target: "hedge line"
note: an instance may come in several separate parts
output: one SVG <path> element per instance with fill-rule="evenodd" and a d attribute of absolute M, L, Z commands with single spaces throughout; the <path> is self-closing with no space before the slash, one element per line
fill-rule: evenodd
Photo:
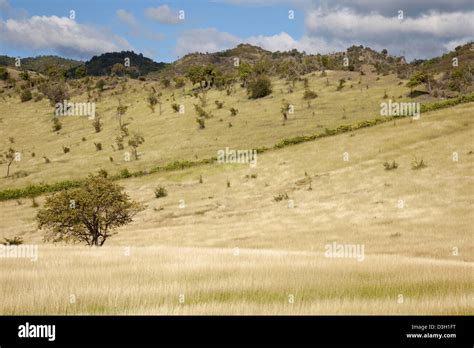
<path fill-rule="evenodd" d="M 365 120 L 353 125 L 341 125 L 334 129 L 325 129 L 324 133 L 319 133 L 308 136 L 298 136 L 280 141 L 271 148 L 263 147 L 256 149 L 257 153 L 263 153 L 273 149 L 280 149 L 284 147 L 315 140 L 319 138 L 335 135 L 352 131 L 363 128 L 369 127 L 405 116 L 390 116 L 392 117 L 377 118 L 370 120 Z M 34 197 L 46 193 L 51 193 L 70 188 L 78 187 L 83 183 L 84 179 L 79 180 L 68 180 L 59 182 L 52 184 L 42 184 L 30 185 L 24 188 L 14 189 L 8 189 L 0 191 L 0 201 L 30 197 Z M 159 172 L 168 171 L 181 170 L 206 164 L 211 164 L 217 161 L 216 157 L 195 161 L 175 161 L 164 166 L 158 166 L 154 167 L 150 170 L 142 170 L 135 172 L 131 172 L 127 169 L 123 169 L 120 173 L 110 177 L 113 180 L 125 179 L 131 177 L 138 177 Z M 426 112 L 454 106 L 463 103 L 474 102 L 474 93 L 447 100 L 421 105 L 420 112 Z"/>

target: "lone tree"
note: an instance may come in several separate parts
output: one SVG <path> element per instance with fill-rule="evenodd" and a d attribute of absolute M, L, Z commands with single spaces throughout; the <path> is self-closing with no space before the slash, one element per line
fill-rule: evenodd
<path fill-rule="evenodd" d="M 8 148 L 10 149 L 6 152 L 4 152 L 4 156 L 7 162 L 7 170 L 6 177 L 9 177 L 10 169 L 11 166 L 16 157 L 16 153 L 18 152 L 12 148 Z"/>
<path fill-rule="evenodd" d="M 410 94 L 413 94 L 413 88 L 421 84 L 425 85 L 428 92 L 431 96 L 432 90 L 433 75 L 425 72 L 418 72 L 414 74 L 413 74 L 407 84 L 407 85 L 411 90 Z"/>
<path fill-rule="evenodd" d="M 139 155 L 137 149 L 140 145 L 144 143 L 145 140 L 144 137 L 138 134 L 135 134 L 129 139 L 128 144 L 131 148 L 134 156 L 136 161 L 137 160 L 139 159 Z"/>
<path fill-rule="evenodd" d="M 43 209 L 39 211 L 37 217 L 38 227 L 47 229 L 44 239 L 54 243 L 63 241 L 84 243 L 89 246 L 102 246 L 109 237 L 116 234 L 115 229 L 131 222 L 136 214 L 143 209 L 142 205 L 130 199 L 120 186 L 115 184 L 108 179 L 101 175 L 90 175 L 84 182 L 81 187 L 62 191 L 47 198 Z"/>

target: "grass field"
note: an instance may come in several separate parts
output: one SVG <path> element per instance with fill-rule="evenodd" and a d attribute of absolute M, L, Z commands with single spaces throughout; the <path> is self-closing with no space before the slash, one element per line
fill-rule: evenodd
<path fill-rule="evenodd" d="M 403 119 L 262 154 L 255 169 L 245 165 L 207 165 L 119 181 L 131 196 L 148 207 L 99 250 L 78 246 L 54 246 L 42 243 L 43 232 L 37 230 L 35 220 L 36 210 L 29 199 L 0 202 L 0 237 L 23 236 L 26 244 L 39 243 L 38 262 L 20 259 L 1 259 L 0 273 L 0 314 L 83 314 L 88 313 L 159 314 L 473 314 L 474 241 L 473 237 L 474 213 L 473 103 L 422 114 L 420 120 Z M 160 122 L 152 122 L 158 115 L 149 115 L 140 127 L 146 138 L 143 158 L 126 166 L 149 167 L 150 163 L 192 157 L 197 150 L 202 157 L 215 155 L 215 150 L 227 146 L 246 149 L 266 143 L 274 144 L 276 139 L 313 132 L 319 123 L 336 125 L 373 116 L 383 94 L 383 76 L 380 91 L 363 101 L 367 113 L 360 108 L 343 121 L 337 108 L 330 109 L 335 90 L 313 103 L 328 106 L 328 115 L 316 107 L 315 123 L 308 121 L 312 115 L 298 116 L 283 126 L 275 104 L 270 123 L 270 111 L 254 118 L 242 105 L 234 128 L 219 128 L 218 116 L 212 119 L 208 128 L 200 132 L 192 118 L 164 112 Z M 59 154 L 62 138 L 49 131 L 50 121 L 44 119 L 44 130 L 38 129 L 39 134 L 49 134 L 34 145 L 38 153 L 57 151 L 50 165 L 40 164 L 38 159 L 20 165 L 32 174 L 22 179 L 1 179 L 2 187 L 22 186 L 29 182 L 48 181 L 84 176 L 86 172 L 99 169 L 110 154 L 72 148 L 70 157 Z M 365 260 L 328 258 L 324 256 L 325 246 L 333 242 L 365 246 Z M 82 135 L 88 133 L 88 142 L 107 133 L 94 135 L 92 127 L 76 121 L 65 122 L 65 131 L 79 143 Z M 358 90 L 348 91 L 341 100 L 356 109 Z M 156 200 L 152 190 L 161 184 L 168 189 L 168 196 Z M 424 160 L 427 168 L 412 170 L 412 161 Z M 27 135 L 19 130 L 14 136 L 18 143 L 26 143 Z M 384 161 L 400 163 L 396 170 L 384 170 Z M 284 193 L 289 197 L 278 202 L 273 198 Z M 26 116 L 18 114 L 17 122 L 27 123 Z M 222 139 L 213 146 L 210 140 L 214 135 Z M 131 115 L 147 108 L 143 103 Z M 0 104 L 9 110 L 17 106 Z M 249 132 L 242 126 L 247 120 Z M 190 136 L 178 137 L 179 131 Z M 41 207 L 44 201 L 42 197 L 37 200 Z"/>
<path fill-rule="evenodd" d="M 410 89 L 398 84 L 399 80 L 394 75 L 380 76 L 378 81 L 375 73 L 362 76 L 355 72 L 328 71 L 328 77 L 321 77 L 319 72 L 308 76 L 310 90 L 318 92 L 318 98 L 311 100 L 311 107 L 303 97 L 304 91 L 303 82 L 297 82 L 293 93 L 287 93 L 289 86 L 281 80 L 274 80 L 273 92 L 270 96 L 257 100 L 248 100 L 245 90 L 235 85 L 237 91 L 229 96 L 223 91 L 212 90 L 208 92 L 206 110 L 212 112 L 213 117 L 206 120 L 206 129 L 199 130 L 195 120 L 194 104 L 200 105 L 199 99 L 190 94 L 190 85 L 186 85 L 186 93 L 179 89 L 162 89 L 158 82 L 127 81 L 125 91 L 118 85 L 114 89 L 104 91 L 96 103 L 96 112 L 103 124 L 103 130 L 96 134 L 88 117 L 66 116 L 60 118 L 63 126 L 59 132 L 52 132 L 52 118 L 54 109 L 46 99 L 36 102 L 21 103 L 17 96 L 0 100 L 0 150 L 12 147 L 22 155 L 22 160 L 13 164 L 12 171 L 25 171 L 29 175 L 12 180 L 0 175 L 0 188 L 22 187 L 28 184 L 82 178 L 90 172 L 102 168 L 115 175 L 125 168 L 131 171 L 144 170 L 178 160 L 196 160 L 216 156 L 217 151 L 226 147 L 242 149 L 254 149 L 264 146 L 271 147 L 282 139 L 302 135 L 309 135 L 345 124 L 351 124 L 379 116 L 380 103 L 385 93 L 392 99 L 401 101 Z M 124 118 L 131 134 L 138 133 L 144 136 L 146 142 L 138 148 L 142 159 L 127 161 L 125 152 L 132 152 L 125 142 L 125 149 L 121 151 L 113 149 L 116 137 L 120 135 L 116 112 L 119 101 L 128 108 Z M 162 115 L 157 106 L 154 114 L 145 102 L 152 87 L 162 92 Z M 294 113 L 289 115 L 289 119 L 283 126 L 283 118 L 280 112 L 284 99 L 294 106 Z M 172 111 L 172 93 L 175 97 L 175 102 L 184 106 L 184 115 Z M 85 102 L 88 94 L 75 92 L 71 98 L 71 102 Z M 347 79 L 346 87 L 336 93 L 337 82 L 342 78 Z M 239 109 L 238 116 L 230 116 L 230 107 Z M 216 109 L 215 100 L 224 101 L 223 109 Z M 102 143 L 102 151 L 96 151 L 94 143 Z M 70 147 L 70 153 L 63 153 L 62 146 Z M 47 157 L 52 163 L 45 163 L 43 156 Z M 15 139 L 12 145 L 9 140 L 10 136 Z"/>
<path fill-rule="evenodd" d="M 472 283 L 468 276 L 472 270 L 472 265 L 466 262 L 386 255 L 368 256 L 364 262 L 353 260 L 329 259 L 316 252 L 292 252 L 277 250 L 239 250 L 238 254 L 232 249 L 210 248 L 132 247 L 127 257 L 125 248 L 106 246 L 98 250 L 73 247 L 58 247 L 46 246 L 40 248 L 38 262 L 6 260 L 0 273 L 2 301 L 0 307 L 1 314 L 302 314 L 472 314 Z"/>

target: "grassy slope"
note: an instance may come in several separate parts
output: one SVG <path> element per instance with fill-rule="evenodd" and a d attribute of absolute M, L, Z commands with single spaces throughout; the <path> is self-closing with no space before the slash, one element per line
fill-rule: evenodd
<path fill-rule="evenodd" d="M 10 298 L 0 306 L 0 313 L 274 313 L 380 313 L 449 314 L 472 313 L 472 280 L 474 248 L 472 236 L 473 172 L 473 103 L 424 114 L 419 121 L 399 120 L 374 127 L 290 147 L 258 156 L 258 167 L 214 165 L 151 175 L 122 182 L 133 197 L 147 204 L 148 208 L 98 252 L 80 247 L 60 247 L 40 246 L 40 260 L 34 264 L 25 260 L 2 260 L 8 265 L 0 269 L 0 298 Z M 0 236 L 23 234 L 28 243 L 39 242 L 41 238 L 34 225 L 35 210 L 29 200 L 0 202 L 3 225 L 0 229 Z M 330 259 L 323 257 L 324 245 L 333 241 L 350 244 L 365 244 L 365 261 Z M 168 188 L 169 196 L 158 200 L 153 198 L 153 188 L 162 184 Z M 272 197 L 285 191 L 296 204 L 292 210 L 286 202 L 275 202 Z M 410 166 L 414 157 L 423 158 L 429 167 L 413 171 Z M 401 165 L 397 170 L 384 171 L 382 162 L 395 160 Z M 186 294 L 186 304 L 178 304 L 179 294 Z M 77 296 L 77 304 L 68 303 L 71 293 Z M 452 162 L 452 152 L 459 152 L 459 162 Z M 187 206 L 183 210 L 178 207 L 179 199 L 184 199 Z M 295 303 L 290 305 L 287 298 L 291 294 L 295 295 Z M 400 293 L 406 298 L 403 304 L 396 303 Z M 124 256 L 125 247 L 131 247 L 131 256 Z M 459 256 L 452 255 L 453 246 L 459 248 Z M 349 161 L 343 161 L 343 152 L 349 152 Z M 404 209 L 396 207 L 400 199 L 404 200 Z M 251 173 L 257 173 L 257 179 L 245 178 Z M 240 248 L 240 256 L 234 256 L 235 248 Z M 199 175 L 203 176 L 204 184 L 198 184 Z"/>
<path fill-rule="evenodd" d="M 122 90 L 118 86 L 115 91 L 106 91 L 96 108 L 104 124 L 103 132 L 95 133 L 90 121 L 85 118 L 75 117 L 62 117 L 63 129 L 57 134 L 52 132 L 52 108 L 47 101 L 20 103 L 19 98 L 7 98 L 0 102 L 1 125 L 0 132 L 0 149 L 6 149 L 11 146 L 22 153 L 22 161 L 13 163 L 12 172 L 22 170 L 30 173 L 27 177 L 15 179 L 0 178 L 0 189 L 18 187 L 41 182 L 52 183 L 60 180 L 82 178 L 88 173 L 102 168 L 112 173 L 117 173 L 124 168 L 132 170 L 146 169 L 178 160 L 193 160 L 215 156 L 217 150 L 227 148 L 247 149 L 275 145 L 280 139 L 324 131 L 325 127 L 334 128 L 341 124 L 350 124 L 357 121 L 375 118 L 379 113 L 379 105 L 386 90 L 391 99 L 407 94 L 408 89 L 398 84 L 396 76 L 381 76 L 379 81 L 373 73 L 362 77 L 362 83 L 358 84 L 360 76 L 357 72 L 328 72 L 330 85 L 326 87 L 326 77 L 308 75 L 311 89 L 317 92 L 319 97 L 312 101 L 311 109 L 302 98 L 304 91 L 302 82 L 297 83 L 294 93 L 288 94 L 286 85 L 281 81 L 274 81 L 274 93 L 270 96 L 257 101 L 248 100 L 244 90 L 237 86 L 237 93 L 229 96 L 222 92 L 212 90 L 208 94 L 208 105 L 206 109 L 212 111 L 214 117 L 206 121 L 206 130 L 199 130 L 195 121 L 194 105 L 200 102 L 192 96 L 183 96 L 182 91 L 163 90 L 163 112 L 160 117 L 157 109 L 154 114 L 147 106 L 146 98 L 152 86 L 161 91 L 157 84 L 131 81 L 125 94 L 111 95 Z M 143 154 L 140 161 L 125 162 L 124 151 L 113 151 L 112 147 L 119 132 L 115 112 L 119 97 L 129 108 L 126 117 L 131 133 L 137 132 L 145 136 L 145 144 L 138 150 Z M 295 112 L 283 127 L 280 111 L 283 97 L 295 106 Z M 185 105 L 185 115 L 174 113 L 171 108 L 171 92 L 176 95 L 176 102 Z M 342 92 L 336 92 L 336 86 L 340 78 L 351 76 Z M 217 111 L 214 103 L 216 99 L 225 102 L 223 109 Z M 231 117 L 229 110 L 232 106 L 240 110 L 237 117 Z M 87 95 L 74 96 L 71 101 L 85 102 Z M 95 151 L 94 142 L 102 142 L 103 151 Z M 65 155 L 62 151 L 62 145 L 71 147 L 71 151 Z M 49 157 L 51 164 L 44 163 L 43 156 Z M 15 138 L 15 144 L 9 144 L 9 137 Z M 37 157 L 30 157 L 34 151 Z M 108 160 L 113 157 L 113 164 Z M 234 126 L 230 129 L 229 122 Z M 87 140 L 81 141 L 84 136 Z"/>

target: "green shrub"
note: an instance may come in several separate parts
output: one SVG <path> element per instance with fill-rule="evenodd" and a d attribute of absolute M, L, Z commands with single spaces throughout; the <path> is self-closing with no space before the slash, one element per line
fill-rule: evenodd
<path fill-rule="evenodd" d="M 284 200 L 284 199 L 287 200 L 289 199 L 289 197 L 287 193 L 281 193 L 276 196 L 274 196 L 274 200 L 277 202 Z"/>
<path fill-rule="evenodd" d="M 230 110 L 231 116 L 236 116 L 238 113 L 239 112 L 238 109 L 236 109 L 232 107 Z"/>
<path fill-rule="evenodd" d="M 30 90 L 29 89 L 25 89 L 21 94 L 20 96 L 21 102 L 25 102 L 30 100 L 32 99 L 32 95 Z"/>
<path fill-rule="evenodd" d="M 199 127 L 199 129 L 205 129 L 205 119 L 203 118 L 196 118 L 196 122 L 198 123 Z"/>
<path fill-rule="evenodd" d="M 212 117 L 213 116 L 212 113 L 208 112 L 207 112 L 200 106 L 196 104 L 194 104 L 195 109 L 199 117 L 208 119 Z"/>
<path fill-rule="evenodd" d="M 260 76 L 248 83 L 248 90 L 249 98 L 251 99 L 255 99 L 264 97 L 272 93 L 272 87 L 271 82 L 269 78 L 265 76 Z"/>
<path fill-rule="evenodd" d="M 119 178 L 128 178 L 132 176 L 128 169 L 126 168 L 122 170 L 121 171 L 119 175 Z"/>
<path fill-rule="evenodd" d="M 175 88 L 181 88 L 185 86 L 185 82 L 184 78 L 180 77 L 175 77 L 174 80 L 175 84 Z"/>
<path fill-rule="evenodd" d="M 95 86 L 95 88 L 99 90 L 99 91 L 103 91 L 105 86 L 105 81 L 103 79 L 99 79 L 101 80 L 98 80 Z"/>
<path fill-rule="evenodd" d="M 63 103 L 64 101 L 69 99 L 69 95 L 67 87 L 65 83 L 61 82 L 61 83 L 48 84 L 44 83 L 38 87 L 39 91 L 45 95 L 50 101 L 50 105 L 54 106 L 58 103 Z"/>
<path fill-rule="evenodd" d="M 4 81 L 8 79 L 9 78 L 9 74 L 6 68 L 4 67 L 0 67 L 0 80 L 4 80 Z"/>
<path fill-rule="evenodd" d="M 162 186 L 158 186 L 160 187 L 155 188 L 154 193 L 156 198 L 166 197 L 168 194 L 166 188 Z"/>
<path fill-rule="evenodd" d="M 92 123 L 92 124 L 94 128 L 96 133 L 99 133 L 102 129 L 102 124 L 100 120 L 100 117 L 96 117 Z"/>
<path fill-rule="evenodd" d="M 3 246 L 4 245 L 20 245 L 24 242 L 22 237 L 20 236 L 16 236 L 12 238 L 4 238 Z"/>
<path fill-rule="evenodd" d="M 57 117 L 53 117 L 52 121 L 53 123 L 53 131 L 56 132 L 62 129 L 62 124 L 58 118 Z"/>
<path fill-rule="evenodd" d="M 394 161 L 391 162 L 393 163 L 390 163 L 386 161 L 386 162 L 383 163 L 383 165 L 386 171 L 387 170 L 392 170 L 397 169 L 399 165 Z"/>
<path fill-rule="evenodd" d="M 311 99 L 315 99 L 318 96 L 316 92 L 310 90 L 306 90 L 304 94 L 303 99 L 307 100 Z"/>

